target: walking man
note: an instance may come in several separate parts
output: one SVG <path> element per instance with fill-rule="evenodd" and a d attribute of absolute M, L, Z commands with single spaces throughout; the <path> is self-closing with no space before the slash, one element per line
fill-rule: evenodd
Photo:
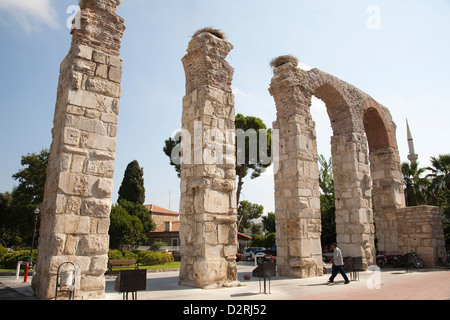
<path fill-rule="evenodd" d="M 332 274 L 330 278 L 329 279 L 329 285 L 333 285 L 334 284 L 334 280 L 338 273 L 340 273 L 343 277 L 345 281 L 344 284 L 348 284 L 350 282 L 347 276 L 343 267 L 343 258 L 341 250 L 338 248 L 336 243 L 333 243 L 331 246 L 334 251 L 333 254 L 332 264 L 333 262 L 332 269 Z"/>

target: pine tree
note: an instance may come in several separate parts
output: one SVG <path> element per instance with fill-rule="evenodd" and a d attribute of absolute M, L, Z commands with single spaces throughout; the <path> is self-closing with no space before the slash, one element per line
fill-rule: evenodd
<path fill-rule="evenodd" d="M 143 168 L 140 167 L 138 161 L 135 160 L 129 163 L 125 171 L 123 180 L 120 188 L 118 194 L 119 194 L 118 201 L 122 199 L 135 203 L 144 204 L 145 198 L 145 192 L 143 174 Z"/>

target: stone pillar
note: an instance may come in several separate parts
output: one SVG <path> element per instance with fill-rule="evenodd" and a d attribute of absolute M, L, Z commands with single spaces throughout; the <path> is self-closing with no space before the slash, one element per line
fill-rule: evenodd
<path fill-rule="evenodd" d="M 237 215 L 235 191 L 235 121 L 234 98 L 231 87 L 234 70 L 225 59 L 233 47 L 217 29 L 213 33 L 198 31 L 189 44 L 186 54 L 182 60 L 186 76 L 186 95 L 183 100 L 182 129 L 182 140 L 180 216 L 181 222 L 180 236 L 181 254 L 181 266 L 179 284 L 203 288 L 213 288 L 238 285 L 235 257 L 237 246 Z"/>
<path fill-rule="evenodd" d="M 76 292 L 76 299 L 90 299 L 103 297 L 105 285 L 104 274 L 107 268 L 109 241 L 108 231 L 113 185 L 114 165 L 118 114 L 121 91 L 120 85 L 122 69 L 122 61 L 119 56 L 121 39 L 125 28 L 122 19 L 114 13 L 115 8 L 121 3 L 117 0 L 80 1 L 81 11 L 75 19 L 77 29 L 72 30 L 72 44 L 68 54 L 61 64 L 52 134 L 53 139 L 51 145 L 42 212 L 36 271 L 32 284 L 36 295 L 42 299 L 54 299 L 57 268 L 61 263 L 71 261 L 81 270 Z"/>
<path fill-rule="evenodd" d="M 370 158 L 371 174 L 373 182 L 373 191 L 375 223 L 377 232 L 378 248 L 380 251 L 391 252 L 399 252 L 398 241 L 398 228 L 396 214 L 397 209 L 405 208 L 405 201 L 402 181 L 401 164 L 399 155 L 397 149 L 392 147 L 385 147 L 370 152 Z"/>
<path fill-rule="evenodd" d="M 275 101 L 277 109 L 277 119 L 273 124 L 274 129 L 279 129 L 279 170 L 275 174 L 275 207 L 276 221 L 277 263 L 279 275 L 283 277 L 294 277 L 298 278 L 318 276 L 322 275 L 321 224 L 318 162 L 315 125 L 310 114 L 311 95 L 303 91 L 298 80 L 305 72 L 297 68 L 298 61 L 292 60 L 280 65 L 274 63 L 274 75 L 269 90 Z"/>
<path fill-rule="evenodd" d="M 350 133 L 332 137 L 331 143 L 332 147 L 333 171 L 335 191 L 337 243 L 342 250 L 344 256 L 362 257 L 364 271 L 369 265 L 374 263 L 375 254 L 374 241 L 374 233 L 371 186 L 368 158 L 367 141 L 363 133 Z"/>

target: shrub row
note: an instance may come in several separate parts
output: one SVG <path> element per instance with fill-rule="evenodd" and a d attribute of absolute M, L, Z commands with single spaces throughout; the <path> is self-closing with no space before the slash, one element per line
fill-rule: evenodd
<path fill-rule="evenodd" d="M 116 249 L 114 250 L 109 250 L 108 255 L 109 260 L 134 259 L 141 265 L 145 265 L 149 266 L 169 263 L 175 261 L 172 255 L 166 252 L 142 251 L 121 251 Z M 7 269 L 15 269 L 19 261 L 25 261 L 30 255 L 30 250 L 20 250 L 9 253 L 6 249 L 0 246 L 0 267 Z M 37 250 L 33 250 L 33 266 L 36 262 L 37 254 Z"/>
<path fill-rule="evenodd" d="M 26 258 L 29 258 L 30 254 L 30 250 L 20 250 L 9 253 L 8 254 L 7 250 L 5 254 L 4 250 L 0 250 L 0 265 L 2 268 L 9 269 L 15 269 L 19 261 L 26 261 Z M 36 262 L 37 254 L 37 250 L 33 250 L 33 266 Z"/>
<path fill-rule="evenodd" d="M 166 252 L 160 251 L 161 252 L 153 251 L 122 251 L 115 249 L 113 250 L 109 250 L 108 255 L 109 260 L 135 259 L 140 265 L 144 265 L 148 266 L 164 264 L 169 263 L 175 261 L 172 255 Z"/>

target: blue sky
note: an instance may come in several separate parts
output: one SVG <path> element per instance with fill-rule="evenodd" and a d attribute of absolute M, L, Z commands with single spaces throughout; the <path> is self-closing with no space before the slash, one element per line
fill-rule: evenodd
<path fill-rule="evenodd" d="M 164 140 L 181 127 L 181 104 L 185 91 L 184 71 L 181 62 L 191 36 L 199 28 L 211 26 L 221 29 L 235 47 L 227 59 L 235 69 L 233 86 L 236 97 L 236 112 L 260 117 L 270 127 L 276 116 L 275 105 L 268 91 L 272 74 L 268 61 L 282 54 L 294 54 L 303 63 L 320 69 L 356 86 L 390 109 L 397 126 L 397 138 L 402 161 L 407 161 L 406 117 L 410 123 L 420 164 L 427 167 L 430 156 L 450 152 L 450 124 L 450 63 L 450 0 L 421 1 L 417 0 L 380 1 L 350 0 L 311 1 L 293 0 L 270 1 L 264 0 L 227 1 L 207 0 L 124 0 L 116 12 L 125 19 L 126 28 L 122 44 L 121 56 L 124 60 L 121 103 L 117 144 L 113 202 L 116 198 L 126 165 L 136 158 L 145 171 L 146 202 L 169 208 L 169 191 L 171 195 L 170 208 L 177 211 L 179 203 L 179 180 L 162 151 Z M 10 177 L 20 169 L 20 156 L 50 146 L 52 125 L 60 63 L 69 51 L 71 37 L 66 25 L 73 12 L 71 6 L 77 5 L 77 0 L 0 0 L 0 113 L 0 192 L 10 191 L 16 182 Z M 241 198 L 264 205 L 266 212 L 273 211 L 273 174 L 271 168 L 261 177 L 252 181 L 246 179 Z M 330 156 L 330 123 L 323 104 L 313 99 L 312 111 L 316 126 L 319 153 Z M 378 10 L 376 17 L 370 9 L 374 7 Z"/>

